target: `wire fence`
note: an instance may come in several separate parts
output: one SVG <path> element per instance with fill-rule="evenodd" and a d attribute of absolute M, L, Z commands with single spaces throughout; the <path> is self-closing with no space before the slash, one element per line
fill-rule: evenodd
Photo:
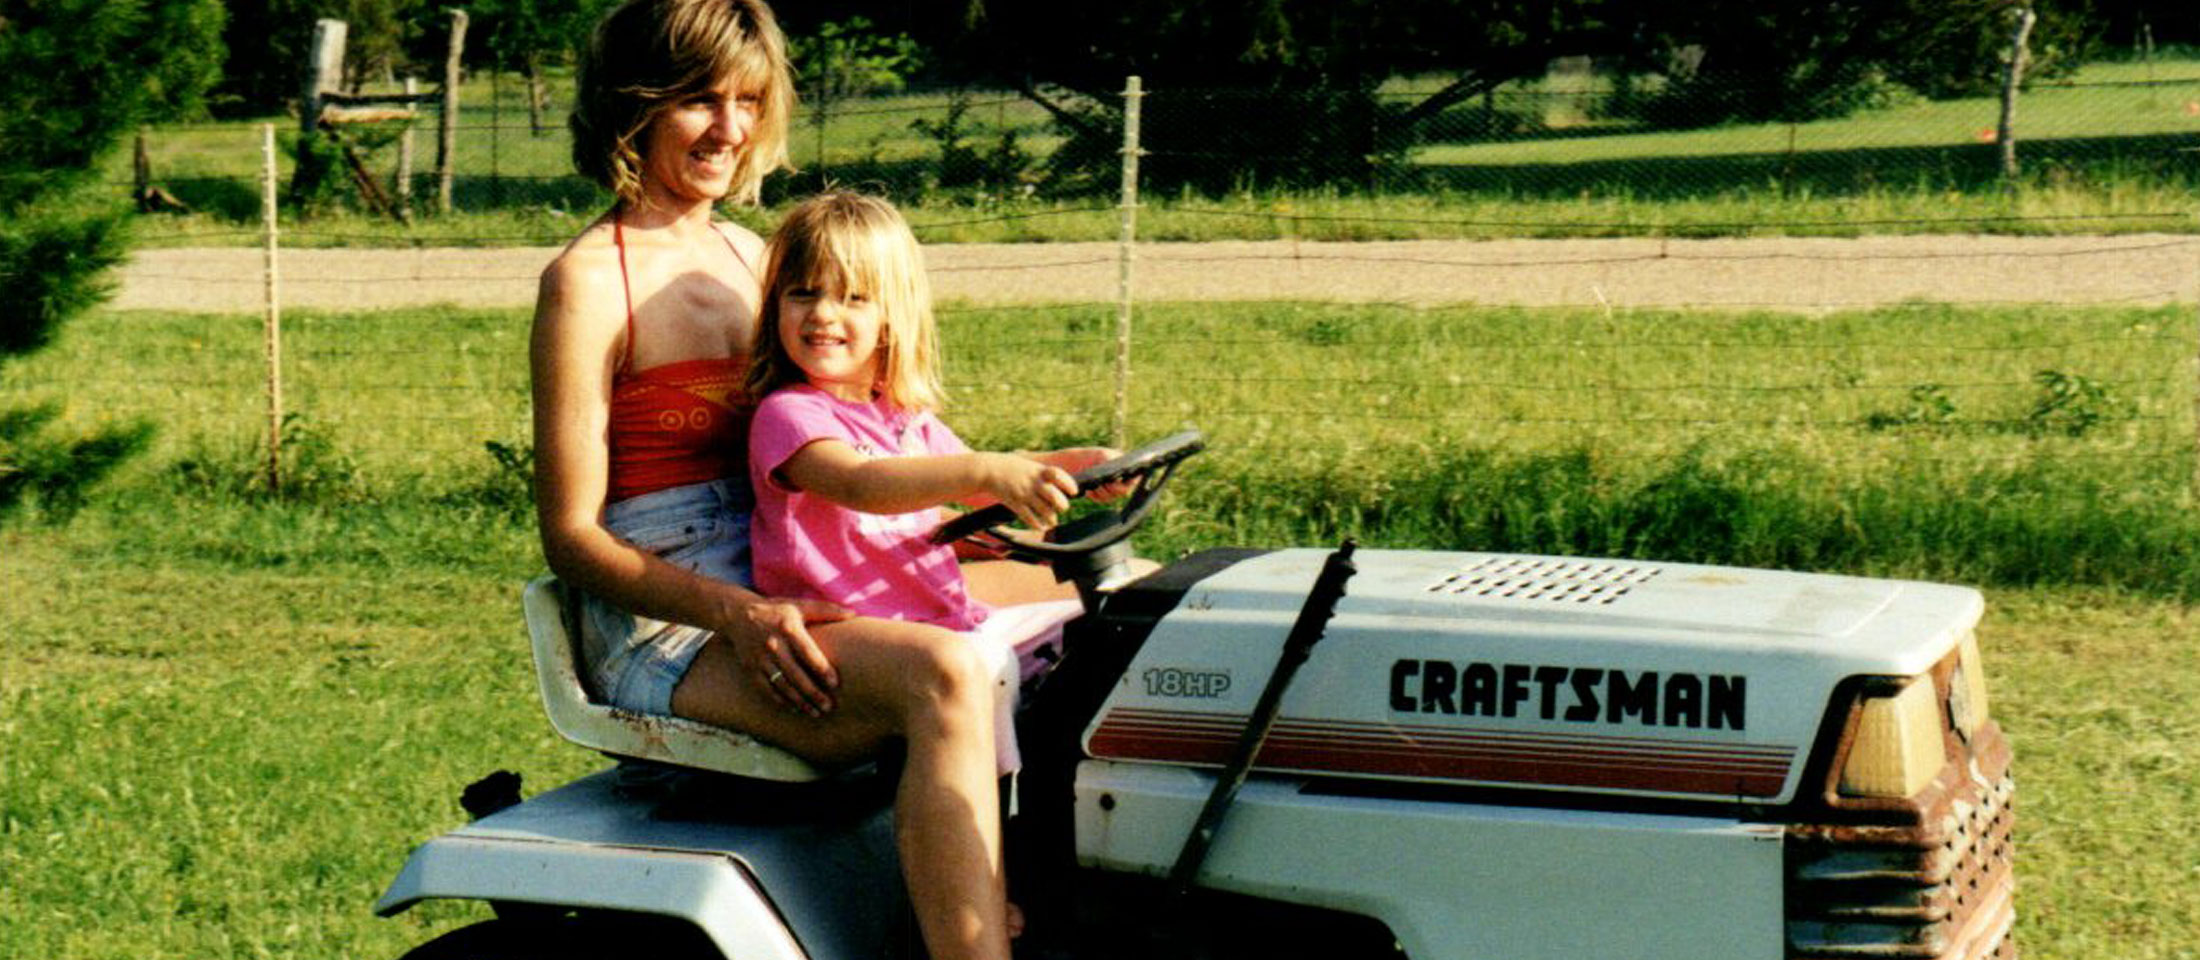
<path fill-rule="evenodd" d="M 1997 144 L 1998 98 L 1896 101 L 1849 117 L 1811 121 L 1738 122 L 1720 112 L 1766 92 L 1700 83 L 1670 91 L 1582 72 L 1507 86 L 1453 103 L 1440 82 L 1401 82 L 1358 93 L 1156 89 L 1144 92 L 1142 181 L 1162 205 L 1241 218 L 1250 214 L 1236 197 L 1348 196 L 1561 203 L 1583 208 L 1557 224 L 1499 217 L 1417 216 L 1386 208 L 1362 219 L 1363 225 L 1416 235 L 1482 235 L 1493 229 L 1644 232 L 1674 225 L 1608 215 L 1610 200 L 1721 206 L 1721 198 L 1847 199 L 1852 207 L 1816 223 L 1779 209 L 1735 223 L 1682 217 L 1695 230 L 1778 224 L 1801 229 L 1996 228 L 1996 221 L 2040 227 L 2057 211 L 2007 208 Z M 1121 98 L 952 88 L 806 101 L 790 135 L 796 170 L 767 184 L 768 201 L 802 194 L 828 182 L 873 188 L 904 203 L 1048 216 L 1094 211 L 1115 195 L 1123 112 Z M 2113 189 L 2135 194 L 2125 202 L 2063 219 L 2148 219 L 2164 229 L 2191 229 L 2190 192 L 2200 188 L 2200 62 L 2159 68 L 2117 65 L 2027 87 L 2014 134 L 2025 174 L 2036 187 Z M 518 78 L 491 72 L 470 81 L 455 126 L 451 204 L 457 213 L 497 212 L 516 218 L 515 239 L 540 241 L 559 233 L 561 217 L 588 215 L 604 203 L 602 191 L 572 173 L 565 117 L 570 84 L 553 83 L 535 108 Z M 143 171 L 119 157 L 110 175 L 117 192 L 155 186 L 213 223 L 251 223 L 258 218 L 257 124 L 165 126 L 147 131 Z M 435 210 L 435 111 L 425 108 L 411 120 L 346 125 L 344 136 L 381 193 L 410 195 L 409 211 L 426 218 Z M 370 208 L 357 177 L 323 176 L 310 193 L 285 196 L 285 204 L 310 213 Z M 294 187 L 298 136 L 285 132 L 282 177 Z M 409 176 L 398 177 L 403 140 L 416 139 Z"/>
<path fill-rule="evenodd" d="M 1779 446 L 1823 462 L 1918 470 L 1940 478 L 2056 470 L 2135 495 L 2191 496 L 2200 478 L 2200 236 L 2058 235 L 2066 219 L 2103 215 L 2013 211 L 2002 218 L 2015 236 L 1728 239 L 1632 234 L 1626 222 L 1577 219 L 1572 239 L 1547 239 L 1549 221 L 1431 207 L 1346 214 L 1300 203 L 1239 206 L 1199 193 L 1141 194 L 1153 165 L 1195 156 L 1166 149 L 1184 115 L 1267 115 L 1213 93 L 1196 112 L 1184 97 L 1128 95 L 1116 135 L 1137 137 L 1108 151 L 1123 191 L 1040 210 L 957 205 L 914 209 L 942 300 L 957 425 L 1001 447 L 1131 440 L 1197 424 L 1238 455 L 1275 462 L 1461 448 L 1567 452 L 1645 463 Z M 490 111 L 487 169 L 459 178 L 458 209 L 507 208 L 518 193 L 541 205 L 539 223 L 466 217 L 408 249 L 361 248 L 390 236 L 351 219 L 277 211 L 283 268 L 276 300 L 266 299 L 256 218 L 265 182 L 290 176 L 281 155 L 255 176 L 224 171 L 235 156 L 264 151 L 266 130 L 238 125 L 155 132 L 158 180 L 181 198 L 239 211 L 144 245 L 112 310 L 75 325 L 56 349 L 0 370 L 0 396 L 63 400 L 75 420 L 157 419 L 172 460 L 382 478 L 514 470 L 527 445 L 526 307 L 553 248 L 525 246 L 543 225 L 570 236 L 603 200 L 564 174 L 561 133 Z M 1050 159 L 1070 140 L 1028 99 L 948 92 L 824 105 L 796 133 L 809 171 L 880 176 L 918 194 L 957 184 L 933 153 L 986 142 Z M 1419 167 L 1505 166 L 1475 150 L 1610 150 L 1606 134 L 1552 136 L 1568 109 L 1609 125 L 1582 104 L 1611 102 L 1609 90 L 1505 92 L 1448 108 L 1461 132 L 1415 143 Z M 1723 128 L 1693 136 L 1689 150 L 1610 164 L 1651 182 L 1716 150 L 1704 137 L 1736 136 L 1748 158 L 1912 148 L 1816 143 L 1813 125 L 1795 123 L 1768 155 L 1758 129 Z M 998 246 L 946 243 L 972 224 L 1033 224 L 1079 217 L 1121 224 L 1117 241 Z M 1172 244 L 1168 217 L 1277 223 L 1276 240 Z M 2199 79 L 2100 87 L 2167 101 L 2200 96 Z M 1865 234 L 1886 226 L 1950 226 L 1922 215 L 1845 221 Z M 1361 234 L 1437 238 L 1362 244 L 1310 238 Z M 2191 218 L 2186 207 L 2132 216 Z"/>
<path fill-rule="evenodd" d="M 1767 248 L 1794 241 L 1696 241 L 1645 254 L 1617 248 L 1630 241 L 1538 241 L 1490 251 L 1420 242 L 1386 256 L 1340 243 L 1312 247 L 1137 244 L 1128 379 L 1118 380 L 1115 356 L 1125 342 L 1110 289 L 1119 260 L 1067 250 L 946 245 L 933 248 L 955 424 L 976 441 L 1007 448 L 1106 440 L 1120 422 L 1132 440 L 1199 425 L 1227 455 L 1284 464 L 1474 448 L 1527 453 L 1591 449 L 1604 460 L 1650 466 L 1684 456 L 1782 448 L 1860 472 L 1896 470 L 1937 477 L 2078 474 L 2123 496 L 2183 496 L 2200 474 L 2200 238 L 2145 243 L 2009 238 L 1982 255 Z M 267 363 L 264 317 L 253 309 L 110 309 L 76 323 L 52 350 L 0 370 L 0 397 L 64 402 L 70 418 L 94 423 L 148 416 L 161 424 L 166 461 L 255 470 L 268 454 L 270 370 L 282 383 L 279 443 L 289 472 L 387 482 L 450 473 L 487 479 L 528 446 L 527 293 L 548 251 L 288 251 L 279 367 Z M 258 251 L 229 250 L 236 264 L 129 277 L 126 302 L 152 285 L 256 297 Z M 448 301 L 434 289 L 507 290 L 476 306 L 394 306 Z M 412 269 L 343 265 L 362 254 L 418 256 Z M 1941 281 L 1941 297 L 1889 296 L 1920 273 Z M 458 253 L 505 258 L 473 264 L 442 262 Z M 2030 276 L 2039 286 L 2012 290 L 2012 276 Z"/>

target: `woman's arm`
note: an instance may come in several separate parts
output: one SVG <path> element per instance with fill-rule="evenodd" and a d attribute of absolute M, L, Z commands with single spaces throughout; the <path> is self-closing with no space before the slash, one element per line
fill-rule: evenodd
<path fill-rule="evenodd" d="M 773 658 L 798 685 L 803 707 L 813 712 L 830 709 L 837 676 L 804 627 L 805 620 L 842 620 L 848 611 L 826 603 L 773 601 L 746 589 L 684 570 L 612 535 L 600 522 L 609 484 L 608 427 L 612 373 L 620 353 L 625 309 L 609 248 L 589 249 L 576 244 L 544 271 L 530 345 L 538 520 L 546 562 L 561 580 L 642 616 L 705 627 L 728 637 L 745 667 Z"/>

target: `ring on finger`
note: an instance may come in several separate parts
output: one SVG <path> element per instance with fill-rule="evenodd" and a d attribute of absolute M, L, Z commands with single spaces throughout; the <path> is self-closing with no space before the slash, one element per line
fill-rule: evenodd
<path fill-rule="evenodd" d="M 774 666 L 770 672 L 767 679 L 767 684 L 776 685 L 784 679 L 785 674 L 781 668 Z"/>

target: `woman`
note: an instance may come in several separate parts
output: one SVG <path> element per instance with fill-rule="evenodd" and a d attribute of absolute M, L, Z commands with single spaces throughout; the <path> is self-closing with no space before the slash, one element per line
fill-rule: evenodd
<path fill-rule="evenodd" d="M 896 807 L 898 844 L 924 941 L 935 958 L 1006 960 L 1009 935 L 1000 853 L 990 669 L 964 638 L 935 627 L 854 617 L 832 604 L 767 599 L 746 588 L 749 491 L 742 475 L 746 411 L 738 397 L 758 316 L 763 242 L 748 230 L 712 220 L 716 201 L 754 201 L 763 176 L 786 164 L 786 130 L 793 99 L 782 37 L 762 0 L 628 0 L 601 23 L 581 66 L 573 125 L 575 166 L 617 194 L 617 204 L 574 239 L 543 273 L 531 345 L 539 521 L 546 558 L 557 577 L 584 593 L 580 644 L 596 690 L 616 705 L 643 712 L 668 713 L 741 730 L 818 762 L 856 761 L 895 739 L 907 743 Z M 985 601 L 1010 602 L 1064 595 L 1044 572 L 996 563 L 971 570 L 971 591 Z"/>

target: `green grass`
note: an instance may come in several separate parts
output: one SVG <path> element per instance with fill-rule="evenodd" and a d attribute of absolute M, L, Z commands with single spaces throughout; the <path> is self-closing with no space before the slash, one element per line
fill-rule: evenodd
<path fill-rule="evenodd" d="M 559 747 L 533 706 L 518 617 L 482 619 L 478 611 L 511 609 L 510 581 L 533 567 L 527 533 L 514 522 L 462 511 L 249 507 L 126 495 L 65 527 L 0 532 L 9 634 L 0 661 L 0 912 L 0 954 L 25 957 L 390 956 L 480 908 L 441 904 L 396 921 L 375 921 L 367 909 L 411 844 L 464 819 L 454 803 L 460 786 L 498 766 L 518 767 L 543 784 L 594 766 L 591 755 Z"/>
<path fill-rule="evenodd" d="M 1143 305 L 1139 313 L 1129 407 L 1132 440 L 1198 425 L 1214 440 L 1184 516 L 1155 531 L 1163 545 L 1362 538 L 1443 546 L 1630 555 L 1929 576 L 2002 584 L 2090 583 L 2200 597 L 2200 521 L 2194 520 L 2196 334 L 2190 308 L 1904 306 L 1810 317 L 1764 313 L 1260 303 Z M 282 470 L 291 495 L 334 505 L 413 497 L 455 504 L 523 504 L 527 417 L 524 311 L 429 309 L 286 317 Z M 162 426 L 151 455 L 125 468 L 125 479 L 218 496 L 264 493 L 268 421 L 259 318 L 106 311 L 71 325 L 54 349 L 0 371 L 0 401 L 60 399 L 67 424 L 86 428 L 147 417 Z M 1102 305 L 979 309 L 947 304 L 942 313 L 955 425 L 978 444 L 1007 449 L 1105 440 L 1114 416 L 1112 309 Z"/>
<path fill-rule="evenodd" d="M 1431 123 L 1420 144 L 1369 182 L 1311 192 L 1249 188 L 1228 196 L 1180 195 L 1148 186 L 1140 236 L 1156 240 L 1287 238 L 1343 239 L 1549 235 L 1846 235 L 1895 232 L 2189 232 L 2199 227 L 2200 59 L 2090 64 L 2070 78 L 2038 83 L 2021 99 L 2017 123 L 2024 174 L 2016 191 L 2004 190 L 1991 134 L 2000 110 L 1997 98 L 1906 102 L 1845 118 L 1798 124 L 1733 124 L 1697 130 L 1650 131 L 1595 113 L 1596 81 L 1567 77 L 1505 87 L 1491 105 L 1512 124 L 1495 135 L 1480 101 L 1455 107 Z M 807 111 L 790 132 L 795 161 L 804 172 L 774 182 L 774 207 L 824 180 L 882 189 L 907 206 L 926 241 L 1112 240 L 1118 234 L 1111 175 L 1094 194 L 1041 180 L 1026 194 L 1016 188 L 940 186 L 940 144 L 912 123 L 942 120 L 955 94 L 931 91 L 837 103 L 820 122 Z M 336 207 L 287 226 L 288 242 L 302 244 L 556 244 L 605 204 L 603 194 L 571 176 L 561 113 L 531 131 L 517 80 L 503 78 L 492 113 L 487 83 L 471 86 L 462 120 L 453 203 L 463 215 L 400 225 Z M 257 124 L 230 123 L 156 129 L 149 150 L 156 176 L 196 212 L 149 218 L 147 236 L 164 245 L 256 243 L 261 149 Z M 975 91 L 965 98 L 964 145 L 984 152 L 1008 135 L 1031 157 L 1048 157 L 1062 140 L 1039 107 L 998 91 Z M 423 209 L 433 191 L 434 130 L 416 132 L 416 194 Z M 125 190 L 131 158 L 124 151 L 111 158 L 106 178 Z M 1420 83 L 1400 83 L 1383 94 L 1386 103 L 1410 103 Z M 371 154 L 370 165 L 387 176 L 396 150 L 388 145 Z M 776 219 L 769 211 L 739 215 L 761 226 Z M 554 99 L 565 102 L 569 79 L 554 80 Z M 291 176 L 286 149 L 277 164 L 282 184 Z"/>
<path fill-rule="evenodd" d="M 110 491 L 68 525 L 0 524 L 0 574 L 9 633 L 0 653 L 0 945 L 0 955 L 62 959 L 393 956 L 439 932 L 488 915 L 479 904 L 430 904 L 385 921 L 368 910 L 413 845 L 464 820 L 454 800 L 462 785 L 496 768 L 522 772 L 532 793 L 601 764 L 592 753 L 556 742 L 535 701 L 516 601 L 518 584 L 538 568 L 530 529 L 512 516 L 419 500 L 345 505 L 264 503 L 130 485 Z M 2189 745 L 2200 732 L 2200 671 L 2192 607 L 2112 590 L 2053 587 L 1991 590 L 1984 634 L 1995 712 L 2019 748 L 2020 943 L 2028 956 L 2058 960 L 2112 955 L 2147 960 L 2189 957 L 2200 901 L 2189 876 L 2200 842 L 2180 828 L 2200 794 Z M 1183 482 L 1187 494 L 1219 479 L 1197 471 Z"/>
<path fill-rule="evenodd" d="M 1157 304 L 1141 307 L 1131 433 L 1143 439 L 1196 423 L 1212 438 L 1141 545 L 1153 557 L 1216 545 L 1327 545 L 1348 534 L 1371 546 L 1625 555 L 1949 579 L 1988 585 L 1986 644 L 1997 712 L 2020 749 L 2021 942 L 2033 958 L 2191 958 L 2200 842 L 2179 828 L 2200 796 L 2189 746 L 2200 722 L 2192 598 L 2200 594 L 2200 524 L 2192 514 L 2194 337 L 2190 308 L 1958 308 L 1923 305 L 1824 316 L 1281 304 Z M 483 449 L 524 440 L 523 311 L 433 310 L 289 316 L 287 495 L 266 495 L 258 318 L 102 311 L 69 326 L 53 349 L 0 369 L 0 407 L 43 396 L 65 400 L 74 425 L 150 417 L 163 428 L 156 446 L 66 523 L 32 509 L 0 522 L 0 917 L 0 957 L 388 956 L 487 912 L 477 904 L 432 904 L 387 921 L 368 910 L 411 846 L 461 821 L 456 791 L 490 769 L 517 769 L 538 790 L 599 765 L 594 755 L 556 742 L 534 701 L 515 592 L 540 567 L 519 474 Z M 945 307 L 953 422 L 981 447 L 1081 443 L 1106 433 L 1111 413 L 1112 308 L 1097 305 L 1005 310 Z M 2034 379 L 2042 369 L 2063 374 L 2061 402 Z"/>

